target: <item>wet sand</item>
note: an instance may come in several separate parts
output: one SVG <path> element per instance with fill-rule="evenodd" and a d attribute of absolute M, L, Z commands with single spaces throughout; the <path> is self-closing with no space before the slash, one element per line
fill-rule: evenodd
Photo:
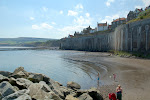
<path fill-rule="evenodd" d="M 68 58 L 72 60 L 79 61 L 94 63 L 95 64 L 100 65 L 99 67 L 103 67 L 105 71 L 105 72 L 100 71 L 98 67 L 97 69 L 97 72 L 98 70 L 101 74 L 101 75 L 100 79 L 106 82 L 107 84 L 101 86 L 100 89 L 103 95 L 105 96 L 106 100 L 109 98 L 107 96 L 109 92 L 115 92 L 115 88 L 119 83 L 122 87 L 123 91 L 123 100 L 150 100 L 150 96 L 148 95 L 150 90 L 150 60 L 143 59 L 129 58 L 123 58 L 115 56 L 112 56 L 112 55 L 108 53 L 92 52 L 87 52 L 73 51 L 69 51 L 72 52 L 72 55 L 67 55 L 66 58 Z M 110 76 L 114 75 L 112 74 L 114 73 L 117 75 L 115 83 L 114 80 Z"/>

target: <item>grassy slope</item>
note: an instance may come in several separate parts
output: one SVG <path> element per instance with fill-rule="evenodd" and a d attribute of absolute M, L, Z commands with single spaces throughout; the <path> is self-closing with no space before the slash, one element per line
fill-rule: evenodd
<path fill-rule="evenodd" d="M 137 18 L 134 19 L 129 21 L 130 22 L 126 22 L 129 23 L 137 21 L 141 21 L 139 20 L 150 18 L 150 9 L 147 9 L 147 10 L 140 13 Z"/>

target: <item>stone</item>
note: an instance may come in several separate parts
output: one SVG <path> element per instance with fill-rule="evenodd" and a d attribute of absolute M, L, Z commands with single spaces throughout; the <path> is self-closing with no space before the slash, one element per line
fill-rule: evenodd
<path fill-rule="evenodd" d="M 9 95 L 2 99 L 3 100 L 32 100 L 30 96 L 27 94 L 29 94 L 29 90 L 25 89 L 24 90 L 20 90 L 14 93 Z"/>
<path fill-rule="evenodd" d="M 71 95 L 66 95 L 68 96 L 64 99 L 67 100 L 79 100 L 79 99 L 74 97 Z M 84 99 L 83 98 L 83 100 L 84 100 Z"/>
<path fill-rule="evenodd" d="M 68 88 L 76 89 L 80 89 L 81 87 L 78 83 L 74 82 L 68 82 L 67 85 Z"/>
<path fill-rule="evenodd" d="M 29 73 L 25 71 L 23 67 L 20 67 L 16 68 L 12 75 L 9 77 L 20 78 L 27 78 L 29 75 Z"/>
<path fill-rule="evenodd" d="M 11 94 L 15 92 L 16 91 L 14 87 L 8 82 L 6 81 L 4 81 L 0 83 L 0 91 L 2 98 Z"/>
<path fill-rule="evenodd" d="M 88 90 L 88 94 L 94 99 L 92 100 L 103 100 L 103 98 L 99 91 L 95 88 L 92 88 Z"/>
<path fill-rule="evenodd" d="M 93 99 L 89 94 L 85 93 L 83 94 L 77 99 L 82 100 L 93 100 Z"/>
<path fill-rule="evenodd" d="M 53 92 L 48 93 L 50 94 L 50 97 L 48 98 L 55 100 L 62 100 L 60 97 Z"/>
<path fill-rule="evenodd" d="M 29 80 L 22 78 L 17 78 L 16 81 L 17 84 L 21 86 L 25 86 L 23 87 L 27 88 L 32 84 L 34 83 Z"/>
<path fill-rule="evenodd" d="M 60 86 L 64 86 L 62 84 L 57 81 L 55 81 L 57 85 L 58 84 Z"/>
<path fill-rule="evenodd" d="M 28 79 L 33 82 L 36 83 L 40 83 L 38 82 L 43 81 L 43 74 L 38 74 L 40 73 L 33 74 L 33 73 L 29 75 Z"/>
<path fill-rule="evenodd" d="M 48 85 L 43 81 L 41 81 L 38 83 L 42 85 L 42 88 L 40 88 L 46 92 L 51 92 L 52 91 Z"/>
<path fill-rule="evenodd" d="M 30 90 L 29 95 L 30 95 L 32 99 L 41 100 L 51 100 L 52 96 L 53 97 L 51 93 L 50 92 L 46 92 L 45 89 L 43 89 L 44 86 L 42 82 L 42 84 L 40 83 L 34 83 L 30 85 L 28 89 Z M 55 95 L 56 95 L 56 94 L 55 93 Z M 58 100 L 59 100 L 59 99 L 58 98 Z"/>
<path fill-rule="evenodd" d="M 7 77 L 11 75 L 13 74 L 10 72 L 4 71 L 0 71 L 0 74 Z"/>
<path fill-rule="evenodd" d="M 4 81 L 8 81 L 10 80 L 6 77 L 0 74 L 0 83 Z"/>

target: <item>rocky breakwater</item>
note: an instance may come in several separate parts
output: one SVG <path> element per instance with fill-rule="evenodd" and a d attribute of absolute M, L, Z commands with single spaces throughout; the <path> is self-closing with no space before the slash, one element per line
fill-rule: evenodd
<path fill-rule="evenodd" d="M 92 88 L 88 90 L 80 90 L 80 85 L 74 82 L 69 82 L 67 83 L 67 87 L 64 86 L 58 82 L 57 82 L 42 74 L 26 72 L 23 67 L 18 67 L 13 73 L 4 71 L 0 71 L 0 100 L 103 100 L 103 98 L 100 93 L 96 88 Z"/>

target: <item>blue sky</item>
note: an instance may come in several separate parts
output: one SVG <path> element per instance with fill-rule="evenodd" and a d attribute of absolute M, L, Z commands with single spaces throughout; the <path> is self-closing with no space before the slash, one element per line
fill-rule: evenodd
<path fill-rule="evenodd" d="M 19 37 L 35 37 L 48 38 L 52 38 L 59 39 L 74 33 L 76 31 L 80 31 L 84 28 L 88 27 L 90 25 L 92 28 L 96 27 L 96 23 L 99 22 L 106 22 L 111 23 L 112 20 L 121 17 L 126 17 L 126 16 L 130 10 L 135 10 L 135 8 L 144 8 L 150 4 L 150 0 L 0 0 L 0 38 L 5 38 L 10 37 L 8 38 Z"/>

